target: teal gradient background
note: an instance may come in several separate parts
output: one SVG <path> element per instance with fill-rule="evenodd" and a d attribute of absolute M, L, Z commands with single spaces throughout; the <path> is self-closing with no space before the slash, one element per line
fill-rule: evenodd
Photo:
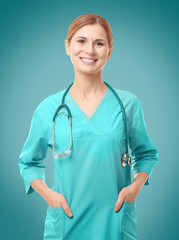
<path fill-rule="evenodd" d="M 150 180 L 150 185 L 143 187 L 137 197 L 137 229 L 139 240 L 164 240 L 175 239 L 179 236 L 178 223 L 179 206 L 178 201 L 178 189 L 179 161 L 178 157 L 179 109 L 179 99 L 178 95 L 179 89 L 178 77 L 179 69 L 178 63 L 179 57 L 179 30 L 178 1 L 171 0 L 167 1 L 137 1 L 131 0 L 119 1 L 38 1 L 3 0 L 0 6 L 0 27 L 1 31 L 0 44 L 0 86 L 1 92 L 0 96 L 1 110 L 1 172 L 0 176 L 1 192 L 1 231 L 1 240 L 38 240 L 42 239 L 47 204 L 43 198 L 35 192 L 29 195 L 25 195 L 25 188 L 18 168 L 18 158 L 29 131 L 32 114 L 40 102 L 47 97 L 67 87 L 74 79 L 74 69 L 69 56 L 66 55 L 64 43 L 69 26 L 74 19 L 83 14 L 90 13 L 95 13 L 104 17 L 109 23 L 112 29 L 114 38 L 114 48 L 110 59 L 106 64 L 103 70 L 103 79 L 114 87 L 132 92 L 141 100 L 148 134 L 159 151 L 159 160 Z M 51 188 L 53 180 L 53 161 L 49 150 L 47 157 L 44 161 L 46 165 L 46 183 Z"/>

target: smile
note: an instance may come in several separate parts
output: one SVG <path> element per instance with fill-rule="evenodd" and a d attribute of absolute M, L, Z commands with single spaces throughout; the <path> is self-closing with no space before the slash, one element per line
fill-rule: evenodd
<path fill-rule="evenodd" d="M 80 56 L 80 60 L 84 63 L 89 65 L 94 64 L 97 60 L 98 59 L 93 59 L 81 58 Z"/>

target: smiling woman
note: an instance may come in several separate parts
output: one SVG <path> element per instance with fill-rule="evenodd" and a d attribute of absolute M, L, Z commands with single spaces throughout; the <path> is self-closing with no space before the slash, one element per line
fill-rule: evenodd
<path fill-rule="evenodd" d="M 135 200 L 141 187 L 149 184 L 149 179 L 158 160 L 158 153 L 153 143 L 147 134 L 141 102 L 134 94 L 120 89 L 114 88 L 102 80 L 102 69 L 110 58 L 113 47 L 113 36 L 110 26 L 104 18 L 95 14 L 85 14 L 74 20 L 69 28 L 65 42 L 66 53 L 70 56 L 75 72 L 75 80 L 66 88 L 48 97 L 38 105 L 33 115 L 29 134 L 24 145 L 19 158 L 20 172 L 24 180 L 27 195 L 36 190 L 48 203 L 45 222 L 44 235 L 43 240 L 50 240 L 55 239 L 65 240 L 137 240 L 136 221 L 136 205 Z M 51 190 L 45 183 L 44 165 L 43 160 L 46 156 L 48 146 L 52 151 L 54 162 L 54 183 Z M 128 155 L 128 144 L 131 150 L 132 160 Z M 131 179 L 131 168 L 135 176 L 132 183 Z"/>
<path fill-rule="evenodd" d="M 94 80 L 96 86 L 97 81 L 102 87 L 101 71 L 105 64 L 109 59 L 113 48 L 112 39 L 112 33 L 108 37 L 108 32 L 111 32 L 108 24 L 107 23 L 108 28 L 100 24 L 100 21 L 87 25 L 83 23 L 85 22 L 80 23 L 76 22 L 76 25 L 69 27 L 69 32 L 65 41 L 65 45 L 67 54 L 71 56 L 71 60 L 74 66 L 75 70 L 75 76 L 76 80 L 74 86 L 75 86 L 78 80 L 77 80 L 80 76 L 82 72 L 87 73 L 87 71 L 90 72 L 90 76 L 94 72 L 96 76 Z M 76 28 L 76 32 L 71 30 L 72 27 Z M 91 81 L 91 78 L 85 81 L 83 82 L 88 82 L 89 86 L 89 80 Z M 71 32 L 75 33 L 71 38 Z M 92 67 L 88 68 L 89 64 Z M 71 92 L 72 92 L 74 87 L 72 87 Z M 92 89 L 95 86 L 91 86 Z M 97 71 L 99 73 L 96 75 Z M 108 31 L 105 30 L 108 29 Z M 88 91 L 91 92 L 93 91 Z"/>

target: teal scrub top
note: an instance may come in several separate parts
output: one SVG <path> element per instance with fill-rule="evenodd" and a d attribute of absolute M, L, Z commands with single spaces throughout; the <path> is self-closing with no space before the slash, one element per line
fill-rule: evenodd
<path fill-rule="evenodd" d="M 127 91 L 113 88 L 121 99 L 126 113 L 128 136 L 128 142 L 132 159 L 131 166 L 121 167 L 121 158 L 125 151 L 125 140 L 122 110 L 116 98 L 110 89 L 108 88 L 100 103 L 90 118 L 82 111 L 71 95 L 69 90 L 65 98 L 65 102 L 68 106 L 72 114 L 72 137 L 73 141 L 71 153 L 58 159 L 54 158 L 55 154 L 52 147 L 52 121 L 54 113 L 61 103 L 62 97 L 66 89 L 58 92 L 46 98 L 38 105 L 33 114 L 29 133 L 19 157 L 19 164 L 20 172 L 24 181 L 26 193 L 29 194 L 35 191 L 30 184 L 34 179 L 43 179 L 45 182 L 45 166 L 43 161 L 46 156 L 48 148 L 52 149 L 52 153 L 54 160 L 54 181 L 52 189 L 65 197 L 73 213 L 73 218 L 68 217 L 62 208 L 53 208 L 48 205 L 46 215 L 44 231 L 44 240 L 50 240 L 54 239 L 63 240 L 137 240 L 136 221 L 136 202 L 124 202 L 121 208 L 118 212 L 114 212 L 114 206 L 118 198 L 118 194 L 122 188 L 131 184 L 131 169 L 134 175 L 138 172 L 143 171 L 148 173 L 149 177 L 145 183 L 147 186 L 158 159 L 158 153 L 156 148 L 146 132 L 146 127 L 141 102 L 136 95 Z M 56 117 L 55 128 L 55 148 L 57 152 L 61 153 L 70 148 L 70 129 L 68 119 L 64 113 L 68 112 L 63 108 Z"/>

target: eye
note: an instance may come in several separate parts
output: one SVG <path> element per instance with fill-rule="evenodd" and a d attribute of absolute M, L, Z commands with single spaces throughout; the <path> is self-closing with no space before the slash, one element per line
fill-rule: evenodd
<path fill-rule="evenodd" d="M 97 46 L 101 46 L 105 45 L 101 42 L 97 42 L 97 44 L 96 42 Z M 85 40 L 81 39 L 77 41 L 80 43 L 84 43 L 84 41 Z"/>
<path fill-rule="evenodd" d="M 83 43 L 85 41 L 81 39 L 79 40 L 78 41 L 78 42 Z"/>
<path fill-rule="evenodd" d="M 101 45 L 97 45 L 99 46 L 101 46 L 105 45 L 101 42 L 96 43 Z"/>

